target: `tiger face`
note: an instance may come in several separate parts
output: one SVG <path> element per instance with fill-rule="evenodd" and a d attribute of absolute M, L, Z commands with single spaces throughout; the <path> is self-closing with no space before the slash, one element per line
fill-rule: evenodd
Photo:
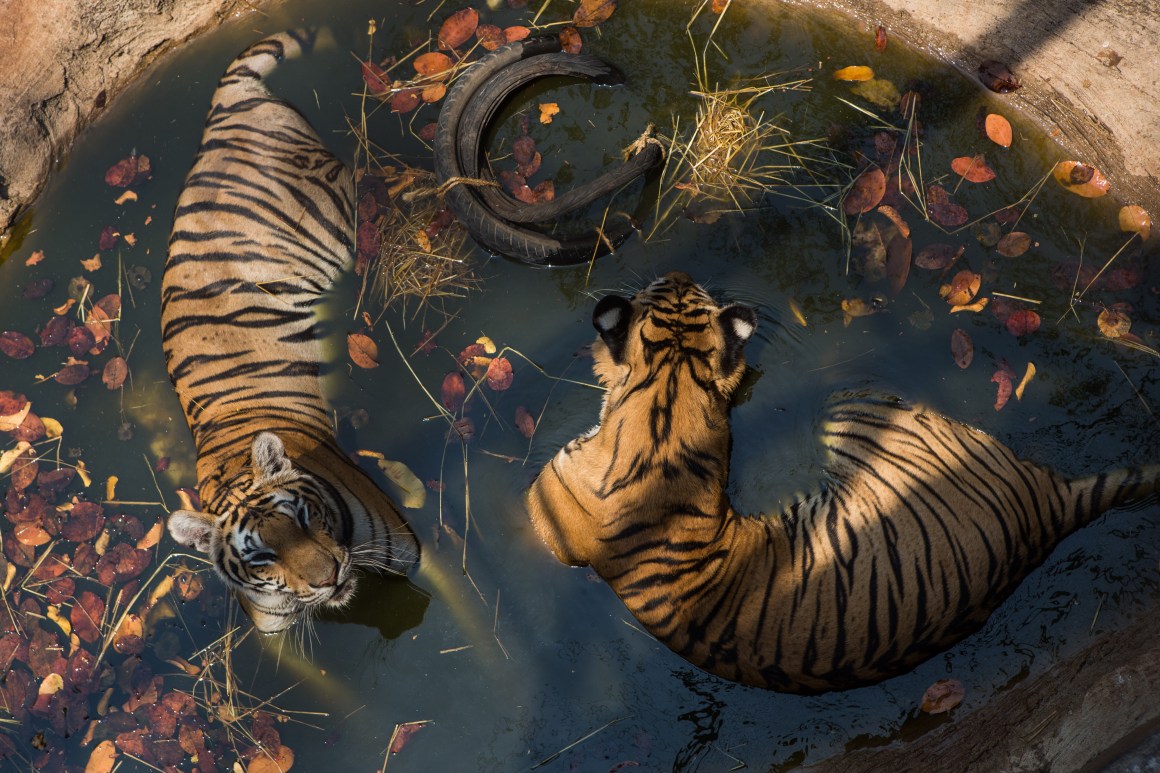
<path fill-rule="evenodd" d="M 683 390 L 695 389 L 720 406 L 727 404 L 742 377 L 745 367 L 743 347 L 756 329 L 756 315 L 752 309 L 743 305 L 720 306 L 685 273 L 672 272 L 652 282 L 630 299 L 614 295 L 605 296 L 593 310 L 593 324 L 600 336 L 593 346 L 594 372 L 607 391 L 601 414 L 602 421 L 618 406 L 635 395 L 655 391 L 658 387 L 674 394 L 678 386 Z"/>
<path fill-rule="evenodd" d="M 341 607 L 353 596 L 356 580 L 352 573 L 349 527 L 344 528 L 337 499 L 313 476 L 295 467 L 287 456 L 282 441 L 273 433 L 261 432 L 252 441 L 250 467 L 223 489 L 230 492 L 219 512 L 173 511 L 167 525 L 176 542 L 207 554 L 220 575 L 237 594 L 239 601 L 260 632 L 273 633 L 287 629 L 302 611 L 321 606 Z"/>

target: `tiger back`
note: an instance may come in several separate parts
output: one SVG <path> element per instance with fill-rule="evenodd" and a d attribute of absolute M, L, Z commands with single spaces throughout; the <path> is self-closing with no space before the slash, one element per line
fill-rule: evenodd
<path fill-rule="evenodd" d="M 292 105 L 269 94 L 263 79 L 282 59 L 297 55 L 314 42 L 312 33 L 288 32 L 265 38 L 246 49 L 228 66 L 215 92 L 197 156 L 178 200 L 162 286 L 162 341 L 167 367 L 196 446 L 198 485 L 204 511 L 178 510 L 169 516 L 169 531 L 178 542 L 205 552 L 262 632 L 284 630 L 304 611 L 320 605 L 340 606 L 353 595 L 357 566 L 402 573 L 418 560 L 418 544 L 396 505 L 338 448 L 320 382 L 322 351 L 314 308 L 327 288 L 352 264 L 355 229 L 354 186 L 350 170 L 324 146 L 311 125 Z"/>
<path fill-rule="evenodd" d="M 1049 469 L 1017 458 L 1007 447 L 980 431 L 889 395 L 872 391 L 840 392 L 830 397 L 821 439 L 827 454 L 825 485 L 779 513 L 752 517 L 735 514 L 727 497 L 730 399 L 744 370 L 743 346 L 756 326 L 751 309 L 718 305 L 685 274 L 669 274 L 628 299 L 608 295 L 595 308 L 594 372 L 607 389 L 597 427 L 564 446 L 538 476 L 527 494 L 527 508 L 538 533 L 563 563 L 592 566 L 654 637 L 694 664 L 727 679 L 780 691 L 810 693 L 861 686 L 904 672 L 973 631 L 1062 538 L 1107 509 L 1154 493 L 1160 480 L 1160 464 L 1067 481 Z"/>

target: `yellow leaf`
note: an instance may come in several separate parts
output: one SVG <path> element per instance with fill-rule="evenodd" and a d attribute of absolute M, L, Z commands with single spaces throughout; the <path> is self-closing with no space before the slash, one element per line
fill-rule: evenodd
<path fill-rule="evenodd" d="M 60 316 L 66 315 L 76 302 L 76 300 L 70 297 L 64 304 L 53 309 L 55 315 Z"/>
<path fill-rule="evenodd" d="M 44 695 L 51 695 L 60 691 L 64 686 L 63 678 L 60 674 L 50 673 L 43 680 L 38 690 L 39 694 Z"/>
<path fill-rule="evenodd" d="M 162 598 L 171 592 L 174 586 L 175 580 L 173 575 L 166 575 L 154 588 L 150 593 L 149 597 L 148 606 L 151 607 L 157 603 Z"/>
<path fill-rule="evenodd" d="M 86 271 L 98 271 L 102 266 L 101 258 L 99 252 L 89 259 L 81 259 L 80 262 Z"/>
<path fill-rule="evenodd" d="M 122 238 L 131 246 L 135 246 L 137 241 L 135 236 L 133 233 L 123 234 Z"/>
<path fill-rule="evenodd" d="M 1053 175 L 1056 180 L 1064 189 L 1083 197 L 1090 198 L 1104 196 L 1110 188 L 1110 183 L 1096 167 L 1076 161 L 1061 161 L 1053 168 Z"/>
<path fill-rule="evenodd" d="M 66 636 L 71 635 L 72 631 L 71 624 L 68 618 L 60 614 L 60 610 L 59 605 L 48 605 L 46 612 L 46 617 L 59 626 Z"/>
<path fill-rule="evenodd" d="M 90 756 L 83 773 L 112 773 L 118 753 L 112 740 L 106 739 L 96 746 Z"/>
<path fill-rule="evenodd" d="M 539 103 L 540 115 L 539 119 L 541 124 L 548 124 L 552 123 L 553 117 L 561 111 L 557 103 Z"/>
<path fill-rule="evenodd" d="M 972 303 L 957 305 L 950 308 L 950 313 L 963 312 L 980 312 L 986 307 L 989 301 L 989 298 L 981 298 Z"/>
<path fill-rule="evenodd" d="M 807 327 L 807 321 L 803 311 L 794 299 L 789 299 L 789 305 L 790 309 L 796 322 L 803 328 Z"/>
<path fill-rule="evenodd" d="M 868 81 L 875 77 L 872 68 L 865 66 L 848 66 L 835 71 L 833 74 L 834 79 L 846 81 Z"/>
<path fill-rule="evenodd" d="M 483 346 L 485 353 L 492 355 L 496 354 L 497 348 L 493 340 L 489 337 L 485 335 L 478 338 L 475 342 Z"/>
<path fill-rule="evenodd" d="M 76 467 L 77 473 L 81 479 L 84 487 L 89 487 L 92 483 L 92 479 L 87 470 L 85 463 L 81 460 L 78 459 Z"/>
<path fill-rule="evenodd" d="M 115 500 L 115 491 L 116 485 L 119 480 L 117 476 L 113 475 L 106 480 L 106 501 L 111 501 Z"/>
<path fill-rule="evenodd" d="M 1139 233 L 1142 240 L 1149 240 L 1151 224 L 1151 218 L 1148 212 L 1140 206 L 1135 204 L 1122 207 L 1119 211 L 1118 216 L 1119 226 L 1122 231 Z"/>
<path fill-rule="evenodd" d="M 420 508 L 425 504 L 426 490 L 422 482 L 403 462 L 384 459 L 377 459 L 377 464 L 397 490 L 400 496 L 400 503 L 404 508 L 415 509 Z"/>
<path fill-rule="evenodd" d="M 63 426 L 56 420 L 49 417 L 40 417 L 45 429 L 47 439 L 54 439 L 61 436 L 63 433 Z"/>
<path fill-rule="evenodd" d="M 134 192 L 130 190 L 126 190 L 113 202 L 118 205 L 122 205 L 127 202 L 138 201 L 138 195 Z"/>
<path fill-rule="evenodd" d="M 265 752 L 254 758 L 247 767 L 246 773 L 285 773 L 290 770 L 294 762 L 294 753 L 290 747 L 283 744 L 276 755 L 270 756 Z"/>
<path fill-rule="evenodd" d="M 1029 362 L 1022 378 L 1015 390 L 1015 393 L 1017 400 L 1021 400 L 1026 387 L 1036 374 L 1036 368 L 1033 362 Z"/>
<path fill-rule="evenodd" d="M 0 432 L 8 432 L 13 431 L 20 427 L 30 410 L 31 402 L 26 402 L 22 408 L 14 414 L 0 416 Z"/>
<path fill-rule="evenodd" d="M 430 240 L 425 230 L 426 229 L 420 229 L 415 232 L 415 240 L 420 250 L 425 253 L 431 253 L 432 247 Z"/>
<path fill-rule="evenodd" d="M 163 525 L 160 519 L 153 526 L 137 543 L 136 547 L 139 549 L 148 549 L 153 547 L 159 543 L 162 533 Z"/>
<path fill-rule="evenodd" d="M 0 456 L 0 474 L 6 473 L 12 468 L 16 461 L 22 457 L 27 450 L 31 449 L 31 445 L 26 441 L 19 441 L 15 447 L 3 452 Z"/>

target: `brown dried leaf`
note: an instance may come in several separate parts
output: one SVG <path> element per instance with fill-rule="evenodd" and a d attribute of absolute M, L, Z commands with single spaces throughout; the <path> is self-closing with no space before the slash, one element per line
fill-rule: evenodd
<path fill-rule="evenodd" d="M 956 174 L 973 183 L 981 183 L 995 180 L 996 174 L 987 164 L 983 153 L 972 157 L 958 157 L 952 160 L 952 169 Z"/>
<path fill-rule="evenodd" d="M 284 773 L 290 770 L 294 762 L 294 753 L 289 746 L 281 745 L 275 753 L 265 750 L 252 760 L 247 767 L 247 773 Z"/>
<path fill-rule="evenodd" d="M 527 27 L 519 25 L 515 25 L 504 28 L 503 32 L 506 42 L 513 42 L 526 39 L 530 36 L 531 30 Z"/>
<path fill-rule="evenodd" d="M 940 679 L 929 687 L 925 692 L 922 699 L 921 710 L 926 713 L 931 714 L 944 713 L 958 706 L 962 701 L 965 695 L 965 689 L 961 681 L 949 679 Z"/>
<path fill-rule="evenodd" d="M 1010 147 L 1013 137 L 1012 128 L 1008 120 L 1002 116 L 991 113 L 986 115 L 984 122 L 984 130 L 987 137 L 997 144 L 1003 147 Z"/>
<path fill-rule="evenodd" d="M 966 369 L 972 362 L 974 354 L 974 348 L 973 343 L 969 335 L 965 331 L 960 328 L 956 328 L 952 333 L 951 340 L 951 347 L 952 355 L 956 364 L 962 369 Z"/>
<path fill-rule="evenodd" d="M 963 247 L 956 248 L 952 245 L 941 243 L 935 243 L 924 248 L 914 259 L 915 265 L 925 269 L 934 270 L 944 269 L 953 264 L 964 251 Z"/>
<path fill-rule="evenodd" d="M 1121 311 L 1109 309 L 1103 309 L 1097 319 L 1097 324 L 1101 333 L 1106 337 L 1114 339 L 1122 337 L 1129 332 L 1132 324 L 1129 316 Z"/>
<path fill-rule="evenodd" d="M 843 203 L 843 208 L 847 215 L 855 215 L 867 212 L 879 205 L 885 193 L 886 187 L 885 174 L 877 167 L 864 171 L 854 182 Z"/>
<path fill-rule="evenodd" d="M 995 246 L 996 251 L 1000 254 L 1006 257 L 1017 257 L 1025 253 L 1030 247 L 1032 242 L 1030 237 L 1027 233 L 1015 231 L 1004 235 Z"/>
<path fill-rule="evenodd" d="M 124 383 L 128 374 L 128 369 L 127 364 L 123 357 L 115 356 L 106 362 L 102 374 L 102 380 L 107 389 L 111 390 L 115 390 L 121 387 Z"/>
<path fill-rule="evenodd" d="M 978 77 L 985 87 L 997 93 L 1008 93 L 1018 89 L 1022 85 L 1018 78 L 1013 74 L 1007 65 L 996 60 L 987 59 L 980 63 L 978 70 Z"/>
<path fill-rule="evenodd" d="M 1017 336 L 1022 336 L 1032 334 L 1039 329 L 1041 322 L 1040 316 L 1036 312 L 1024 309 L 1013 312 L 1006 320 L 1006 326 L 1009 332 Z"/>
<path fill-rule="evenodd" d="M 102 598 L 87 590 L 82 592 L 70 611 L 69 619 L 72 624 L 74 632 L 80 639 L 90 644 L 96 641 L 101 637 L 100 626 L 105 610 L 105 603 Z"/>
<path fill-rule="evenodd" d="M 402 751 L 413 735 L 419 730 L 429 724 L 429 721 L 421 721 L 417 722 L 408 722 L 397 725 L 392 735 L 390 749 L 390 753 L 394 754 Z"/>
<path fill-rule="evenodd" d="M 364 369 L 372 369 L 378 366 L 378 351 L 377 344 L 368 335 L 361 333 L 349 333 L 347 337 L 348 353 L 353 363 L 357 366 Z"/>
<path fill-rule="evenodd" d="M 464 8 L 451 15 L 442 23 L 438 36 L 438 44 L 440 49 L 448 50 L 456 48 L 465 43 L 474 35 L 479 23 L 479 14 L 474 8 Z"/>
<path fill-rule="evenodd" d="M 1151 221 L 1149 213 L 1142 207 L 1138 205 L 1126 205 L 1119 210 L 1118 219 L 1120 230 L 1126 232 L 1132 232 L 1140 234 L 1142 240 L 1147 241 L 1150 235 Z"/>
<path fill-rule="evenodd" d="M 393 94 L 389 101 L 391 112 L 399 114 L 406 113 L 411 111 L 418 107 L 422 100 L 421 97 L 422 89 L 414 88 L 400 90 Z"/>
<path fill-rule="evenodd" d="M 617 0 L 581 0 L 580 6 L 573 15 L 573 24 L 578 28 L 593 27 L 607 20 L 617 8 Z"/>
<path fill-rule="evenodd" d="M 942 285 L 939 291 L 940 295 L 952 306 L 961 306 L 969 303 L 976 297 L 981 285 L 981 276 L 967 269 L 958 272 L 952 279 L 951 283 Z"/>
<path fill-rule="evenodd" d="M 875 50 L 879 53 L 884 52 L 887 46 L 887 37 L 886 28 L 882 25 L 878 25 L 875 34 Z"/>
<path fill-rule="evenodd" d="M 414 68 L 419 75 L 425 77 L 430 77 L 449 71 L 453 65 L 452 60 L 446 54 L 439 52 L 427 52 L 416 57 L 413 63 Z"/>
<path fill-rule="evenodd" d="M 883 204 L 877 208 L 877 211 L 887 217 L 896 226 L 903 237 L 910 237 L 910 227 L 894 207 Z"/>
<path fill-rule="evenodd" d="M 387 74 L 380 66 L 372 62 L 362 62 L 361 67 L 362 77 L 370 95 L 378 97 L 383 97 L 390 91 L 391 83 L 390 77 Z"/>
<path fill-rule="evenodd" d="M 73 362 L 60 369 L 53 377 L 59 383 L 68 386 L 74 386 L 79 384 L 86 380 L 90 374 L 90 370 L 86 362 Z"/>
<path fill-rule="evenodd" d="M 553 117 L 559 113 L 560 109 L 558 103 L 539 103 L 539 120 L 541 124 L 548 124 L 552 123 Z"/>
<path fill-rule="evenodd" d="M 112 740 L 107 739 L 96 745 L 85 766 L 84 773 L 111 773 L 115 764 L 118 753 Z"/>
<path fill-rule="evenodd" d="M 563 51 L 572 54 L 577 54 L 581 52 L 583 45 L 581 35 L 575 27 L 569 26 L 563 29 L 559 34 L 560 43 Z"/>
<path fill-rule="evenodd" d="M 501 27 L 491 24 L 479 24 L 475 33 L 480 42 L 480 45 L 486 50 L 491 51 L 495 50 L 508 42 Z"/>
<path fill-rule="evenodd" d="M 86 542 L 97 536 L 105 525 L 105 518 L 103 508 L 98 504 L 86 501 L 80 501 L 73 506 L 60 526 L 60 534 L 64 539 L 75 542 Z"/>
<path fill-rule="evenodd" d="M 28 358 L 35 352 L 36 346 L 32 339 L 22 333 L 14 331 L 5 331 L 0 334 L 0 352 L 13 359 L 20 360 Z"/>
<path fill-rule="evenodd" d="M 1098 169 L 1093 166 L 1074 161 L 1061 161 L 1053 168 L 1053 176 L 1060 185 L 1070 192 L 1083 197 L 1090 198 L 1101 197 L 1109 191 L 1110 183 Z"/>
<path fill-rule="evenodd" d="M 897 234 L 891 240 L 887 250 L 886 274 L 890 283 L 890 292 L 892 296 L 897 296 L 905 284 L 908 277 L 912 254 L 912 241 L 902 234 Z"/>

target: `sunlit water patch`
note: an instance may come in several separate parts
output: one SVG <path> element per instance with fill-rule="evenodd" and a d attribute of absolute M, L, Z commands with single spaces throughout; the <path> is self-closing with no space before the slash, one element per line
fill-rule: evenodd
<path fill-rule="evenodd" d="M 915 254 L 937 242 L 965 249 L 949 272 L 911 266 L 904 287 L 891 295 L 890 278 L 867 280 L 867 249 L 848 244 L 861 223 L 890 236 L 890 219 L 839 215 L 839 200 L 808 208 L 786 196 L 767 196 L 712 223 L 679 218 L 649 240 L 635 239 L 588 269 L 540 272 L 475 253 L 479 290 L 416 312 L 378 314 L 354 276 L 337 288 L 325 312 L 332 334 L 331 386 L 341 442 L 404 463 L 430 484 L 425 507 L 407 513 L 425 548 L 424 568 L 409 580 L 366 580 L 354 608 L 325 618 L 297 643 L 258 642 L 240 616 L 230 619 L 220 583 L 167 539 L 147 549 L 147 567 L 107 589 L 91 578 L 96 566 L 60 573 L 75 580 L 60 598 L 44 569 L 27 579 L 27 566 L 50 554 L 78 563 L 78 543 L 61 536 L 18 553 L 13 523 L 3 525 L 7 558 L 15 565 L 7 595 L 13 664 L 4 695 L 31 703 L 46 675 L 93 661 L 125 612 L 142 612 L 153 588 L 184 564 L 201 573 L 204 590 L 178 588 L 158 598 L 140 620 L 142 641 L 104 648 L 95 679 L 68 706 L 77 710 L 67 723 L 49 703 L 0 728 L 19 764 L 83 764 L 100 740 L 157 765 L 174 759 L 189 767 L 179 728 L 202 732 L 216 765 L 256 757 L 256 741 L 289 747 L 300 769 L 382 767 L 395 734 L 390 770 L 607 769 L 638 762 L 642 770 L 794 767 L 853 747 L 916 736 L 940 721 L 919 716 L 921 693 L 940 677 L 962 680 L 967 694 L 959 713 L 983 705 L 996 691 L 1043 670 L 1099 636 L 1151 611 L 1159 594 L 1160 513 L 1154 505 L 1112 514 L 1065 541 L 976 634 L 913 673 L 861 690 L 805 699 L 728 684 L 698 671 L 643 633 L 592 571 L 556 563 L 531 530 L 520 498 L 535 472 L 562 443 L 593 425 L 600 400 L 582 349 L 592 338 L 591 309 L 604 291 L 631 292 L 661 272 L 680 268 L 724 298 L 760 307 L 760 332 L 748 348 L 752 384 L 734 411 L 733 502 L 743 512 L 778 510 L 794 492 L 812 487 L 823 471 L 814 438 L 822 400 L 833 389 L 860 384 L 891 386 L 1071 474 L 1156 459 L 1156 355 L 1110 342 L 1097 327 L 1097 314 L 1124 303 L 1140 345 L 1156 349 L 1157 263 L 1132 242 L 1074 306 L 1068 301 L 1128 241 L 1111 200 L 1082 200 L 1046 179 L 1058 151 L 1003 101 L 895 41 L 876 54 L 872 31 L 771 5 L 729 9 L 705 47 L 718 18 L 706 13 L 690 27 L 694 7 L 650 2 L 626 4 L 596 30 L 582 30 L 584 45 L 628 73 L 614 90 L 580 84 L 537 84 L 507 109 L 490 140 L 505 150 L 526 127 L 544 161 L 535 181 L 591 178 L 651 121 L 671 135 L 675 117 L 687 128 L 699 103 L 694 52 L 705 55 L 701 86 L 725 87 L 761 73 L 812 79 L 809 90 L 773 91 L 752 107 L 797 139 L 810 139 L 815 178 L 790 176 L 819 200 L 878 162 L 883 135 L 905 149 L 908 121 L 897 109 L 854 93 L 855 83 L 832 80 L 839 67 L 869 65 L 899 90 L 922 93 L 920 149 L 904 162 L 925 184 L 940 184 L 979 222 L 960 230 L 927 223 L 914 206 L 895 196 Z M 192 45 L 140 82 L 77 145 L 30 217 L 28 234 L 2 265 L 6 302 L 0 308 L 0 329 L 28 334 L 38 350 L 25 360 L 5 358 L 0 387 L 27 395 L 35 413 L 58 420 L 65 433 L 37 446 L 42 471 L 84 460 L 93 484 L 74 481 L 55 499 L 65 505 L 75 496 L 105 504 L 107 550 L 119 543 L 133 545 L 192 485 L 194 462 L 185 422 L 167 383 L 158 340 L 158 289 L 172 209 L 199 138 L 211 90 L 226 62 L 259 34 L 301 24 L 327 24 L 339 45 L 279 70 L 271 88 L 299 104 L 333 147 L 354 160 L 356 141 L 348 131 L 365 111 L 358 58 L 404 56 L 436 30 L 451 8 L 351 4 L 341 11 L 296 1 L 273 15 L 228 26 Z M 76 354 L 97 370 L 119 353 L 129 364 L 125 386 L 109 391 L 96 376 L 68 385 L 51 378 L 67 362 L 66 348 L 40 346 L 39 334 L 67 298 L 71 277 L 85 276 L 93 286 L 83 304 L 117 293 L 123 302 L 114 342 L 100 355 Z M 464 447 L 449 435 L 436 403 L 456 355 L 487 335 L 514 370 L 511 387 L 501 393 L 481 386 L 462 415 L 471 418 L 475 437 Z M 375 144 L 429 170 L 429 152 L 417 135 L 436 116 L 437 105 L 396 116 L 372 100 L 367 125 Z M 74 642 L 47 616 L 50 603 L 67 619 L 86 590 L 105 604 L 95 639 Z M 105 171 L 135 149 L 151 160 L 148 183 L 132 186 L 139 199 L 116 205 Z M 978 273 L 990 309 L 952 313 L 938 291 L 961 269 Z M 380 366 L 366 371 L 348 362 L 347 332 L 366 332 L 378 343 Z M 1001 113 L 1014 123 L 1014 139 L 1008 150 L 985 138 L 977 128 L 978 111 Z M 1020 337 L 993 313 L 999 300 L 1036 312 L 1041 324 Z M 952 159 L 983 153 L 997 177 L 986 184 L 959 181 Z M 639 211 L 647 230 L 659 184 L 632 188 L 612 204 Z M 1037 367 L 1022 397 L 995 409 L 998 371 L 1017 383 L 1031 362 Z M 537 9 L 481 10 L 483 22 L 525 25 Z M 1021 230 L 1032 244 L 1018 257 L 999 256 L 996 236 Z M 58 646 L 61 660 L 25 655 L 18 644 L 38 628 L 37 644 Z M 950 349 L 960 328 L 971 339 L 973 361 L 961 370 Z M 984 215 L 1034 197 L 1017 225 Z M 228 664 L 221 640 L 231 619 L 243 626 Z M 108 225 L 121 235 L 112 249 L 99 250 L 99 236 Z M 538 427 L 530 441 L 517 427 L 517 407 Z M 540 22 L 563 22 L 572 9 L 549 7 Z M 54 289 L 39 298 L 26 297 L 37 281 L 51 279 Z M 551 124 L 540 124 L 538 103 L 557 103 Z M 437 331 L 434 351 L 416 352 L 425 331 Z M 172 699 L 172 731 L 154 705 Z M 379 17 L 373 44 L 367 43 L 367 18 Z M 878 313 L 844 320 L 845 308 Z M 79 263 L 101 254 L 101 269 Z"/>

